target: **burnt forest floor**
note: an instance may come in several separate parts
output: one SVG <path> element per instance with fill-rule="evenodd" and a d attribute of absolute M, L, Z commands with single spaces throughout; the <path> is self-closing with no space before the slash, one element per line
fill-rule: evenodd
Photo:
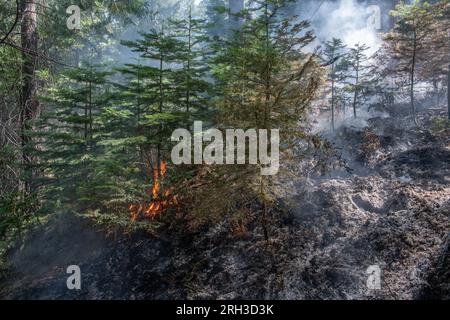
<path fill-rule="evenodd" d="M 306 179 L 300 188 L 294 209 L 274 220 L 269 229 L 270 240 L 266 242 L 258 224 L 245 236 L 237 237 L 231 234 L 226 222 L 199 232 L 175 236 L 165 233 L 153 238 L 140 231 L 110 238 L 87 220 L 68 213 L 55 215 L 22 245 L 8 254 L 10 269 L 0 282 L 0 298 L 5 299 L 364 299 L 448 299 L 450 295 L 449 215 L 450 211 L 450 137 L 448 131 L 433 132 L 433 118 L 445 116 L 445 109 L 429 109 L 418 113 L 422 130 L 415 129 L 409 116 L 392 116 L 372 117 L 363 125 L 341 127 L 335 136 L 329 138 L 340 151 L 350 170 L 336 170 L 322 177 Z M 66 286 L 66 267 L 73 264 L 79 265 L 82 273 L 82 289 L 77 291 L 69 291 Z M 367 289 L 367 268 L 375 265 L 381 269 L 381 290 Z"/>

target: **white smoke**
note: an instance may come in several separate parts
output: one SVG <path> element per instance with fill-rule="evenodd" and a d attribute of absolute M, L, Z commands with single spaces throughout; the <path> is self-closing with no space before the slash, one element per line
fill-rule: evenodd
<path fill-rule="evenodd" d="M 372 10 L 374 7 L 367 4 L 362 4 L 358 3 L 354 0 L 340 0 L 338 1 L 324 1 L 321 6 L 319 1 L 315 1 L 306 8 L 306 18 L 308 18 L 307 14 L 314 14 L 311 19 L 313 27 L 319 41 L 321 42 L 335 38 L 341 39 L 346 46 L 353 47 L 356 43 L 365 44 L 370 47 L 369 54 L 374 53 L 379 47 L 381 43 L 381 38 L 379 32 L 374 28 L 373 24 L 377 19 L 382 20 L 376 11 Z M 388 13 L 384 12 L 384 8 L 379 8 L 379 15 L 387 15 Z"/>
<path fill-rule="evenodd" d="M 343 127 L 350 127 L 358 129 L 362 129 L 368 126 L 368 120 L 374 118 L 380 118 L 384 119 L 390 117 L 388 113 L 380 111 L 373 110 L 369 110 L 367 106 L 363 106 L 357 110 L 358 117 L 354 118 L 352 110 L 347 110 L 347 112 L 338 114 L 336 115 L 335 124 L 335 129 L 338 130 Z M 329 112 L 314 116 L 314 124 L 312 129 L 313 133 L 331 133 L 331 120 Z"/>
<path fill-rule="evenodd" d="M 385 24 L 390 9 L 382 5 L 373 5 L 374 1 L 360 2 L 353 0 L 339 0 L 335 1 L 327 0 L 297 0 L 293 6 L 290 6 L 291 14 L 296 15 L 303 19 L 311 20 L 316 35 L 321 42 L 335 38 L 341 39 L 347 46 L 352 47 L 357 43 L 364 44 L 372 48 L 370 53 L 377 51 L 381 43 L 381 38 L 379 32 L 374 27 L 374 22 L 379 21 L 380 24 Z M 194 4 L 199 11 L 205 5 L 205 1 L 201 0 L 183 0 Z M 247 6 L 249 1 L 245 0 Z"/>

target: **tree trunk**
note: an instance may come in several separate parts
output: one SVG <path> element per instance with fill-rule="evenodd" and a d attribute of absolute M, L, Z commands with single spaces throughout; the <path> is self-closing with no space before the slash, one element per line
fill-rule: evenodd
<path fill-rule="evenodd" d="M 450 121 L 450 66 L 449 64 L 448 73 L 447 90 L 447 98 L 448 100 L 447 99 L 448 107 L 448 118 Z"/>
<path fill-rule="evenodd" d="M 191 68 L 192 46 L 192 32 L 193 24 L 191 6 L 189 9 L 189 16 L 188 37 L 188 53 L 187 64 L 186 85 L 186 108 L 187 124 L 187 128 L 189 127 L 190 123 L 190 102 L 191 90 L 190 92 L 191 86 L 190 78 L 191 76 Z"/>
<path fill-rule="evenodd" d="M 88 91 L 88 84 L 86 81 L 85 85 L 86 93 L 86 100 L 84 106 L 84 133 L 85 145 L 85 147 L 87 151 L 88 143 L 88 113 L 89 105 Z"/>
<path fill-rule="evenodd" d="M 164 53 L 162 46 L 160 46 L 159 57 L 159 114 L 161 115 L 163 111 L 164 107 L 164 88 L 163 84 L 164 76 L 164 65 L 165 57 Z M 163 125 L 159 122 L 157 153 L 157 162 L 154 168 L 154 180 L 161 181 L 161 172 L 160 167 L 162 160 L 162 139 L 161 137 L 163 129 Z M 161 40 L 164 36 L 164 26 L 163 24 L 161 34 Z"/>
<path fill-rule="evenodd" d="M 93 122 L 92 107 L 93 109 L 92 100 L 92 81 L 89 81 L 89 138 L 92 142 L 93 138 Z"/>
<path fill-rule="evenodd" d="M 33 172 L 32 168 L 33 160 L 32 155 L 27 148 L 32 141 L 31 132 L 33 125 L 33 121 L 38 114 L 39 106 L 36 96 L 36 79 L 37 57 L 38 46 L 37 23 L 37 0 L 21 0 L 22 17 L 21 32 L 21 45 L 24 50 L 22 54 L 23 61 L 22 66 L 22 76 L 21 109 L 20 117 L 21 131 L 22 157 L 25 175 L 23 187 L 25 192 L 28 193 L 32 191 L 32 186 L 31 182 L 33 177 Z"/>
<path fill-rule="evenodd" d="M 265 5 L 265 38 L 266 56 L 266 60 L 265 81 L 265 101 L 264 114 L 264 118 L 263 129 L 269 129 L 268 124 L 270 113 L 270 103 L 271 95 L 270 91 L 271 87 L 271 65 L 269 56 L 270 40 L 270 26 L 268 6 L 268 2 L 266 0 Z"/>
<path fill-rule="evenodd" d="M 355 88 L 355 90 L 353 100 L 353 108 L 354 118 L 357 118 L 356 108 L 357 102 L 358 91 L 359 77 L 359 65 L 360 63 L 358 59 L 356 70 Z"/>
<path fill-rule="evenodd" d="M 141 107 L 140 99 L 141 89 L 140 70 L 141 64 L 140 66 L 140 62 L 137 71 L 137 99 L 136 97 L 137 108 L 136 112 L 137 120 L 136 128 L 139 128 L 140 121 L 141 115 L 141 110 L 140 105 Z"/>
<path fill-rule="evenodd" d="M 331 104 L 332 118 L 331 123 L 332 121 L 332 130 L 334 133 L 335 129 L 335 82 L 333 78 L 332 83 L 332 90 L 331 95 L 332 93 L 331 100 Z M 333 72 L 334 74 L 334 71 Z"/>
<path fill-rule="evenodd" d="M 438 79 L 437 78 L 433 78 L 432 82 L 434 91 L 436 105 L 434 106 L 437 108 L 439 108 L 440 102 L 439 85 Z"/>
<path fill-rule="evenodd" d="M 414 33 L 413 46 L 413 50 L 412 55 L 413 53 L 412 59 L 412 63 L 410 77 L 410 82 L 411 80 L 410 87 L 410 98 L 411 110 L 414 120 L 415 124 L 418 125 L 416 114 L 415 102 L 414 97 L 414 90 L 415 72 L 416 64 L 417 44 L 417 37 L 416 30 L 414 30 L 413 35 Z"/>

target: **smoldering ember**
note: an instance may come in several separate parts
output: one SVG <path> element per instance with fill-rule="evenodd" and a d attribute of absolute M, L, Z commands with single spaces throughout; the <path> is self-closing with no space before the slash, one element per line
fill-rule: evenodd
<path fill-rule="evenodd" d="M 0 2 L 0 300 L 153 300 L 148 310 L 177 317 L 208 318 L 259 314 L 284 319 L 289 300 L 445 300 L 450 299 L 450 0 L 94 0 L 19 0 Z M 295 310 L 305 311 L 300 303 L 294 302 Z M 334 308 L 315 308 L 314 313 Z"/>

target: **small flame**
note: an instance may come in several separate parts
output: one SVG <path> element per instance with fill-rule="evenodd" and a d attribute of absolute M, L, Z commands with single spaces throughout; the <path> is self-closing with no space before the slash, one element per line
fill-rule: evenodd
<path fill-rule="evenodd" d="M 160 192 L 162 187 L 162 183 L 165 177 L 167 169 L 165 160 L 160 162 L 159 168 L 155 167 L 153 171 L 153 183 L 151 192 L 152 196 L 152 200 L 148 206 L 136 205 L 133 204 L 129 206 L 129 210 L 131 214 L 131 220 L 136 221 L 140 218 L 145 218 L 154 219 L 160 215 L 169 207 L 173 205 L 178 205 L 178 202 L 176 196 L 172 196 L 173 189 L 168 189 L 162 192 L 162 196 L 160 198 Z"/>
<path fill-rule="evenodd" d="M 164 160 L 161 162 L 160 169 L 161 177 L 164 178 L 166 173 L 166 163 Z"/>

